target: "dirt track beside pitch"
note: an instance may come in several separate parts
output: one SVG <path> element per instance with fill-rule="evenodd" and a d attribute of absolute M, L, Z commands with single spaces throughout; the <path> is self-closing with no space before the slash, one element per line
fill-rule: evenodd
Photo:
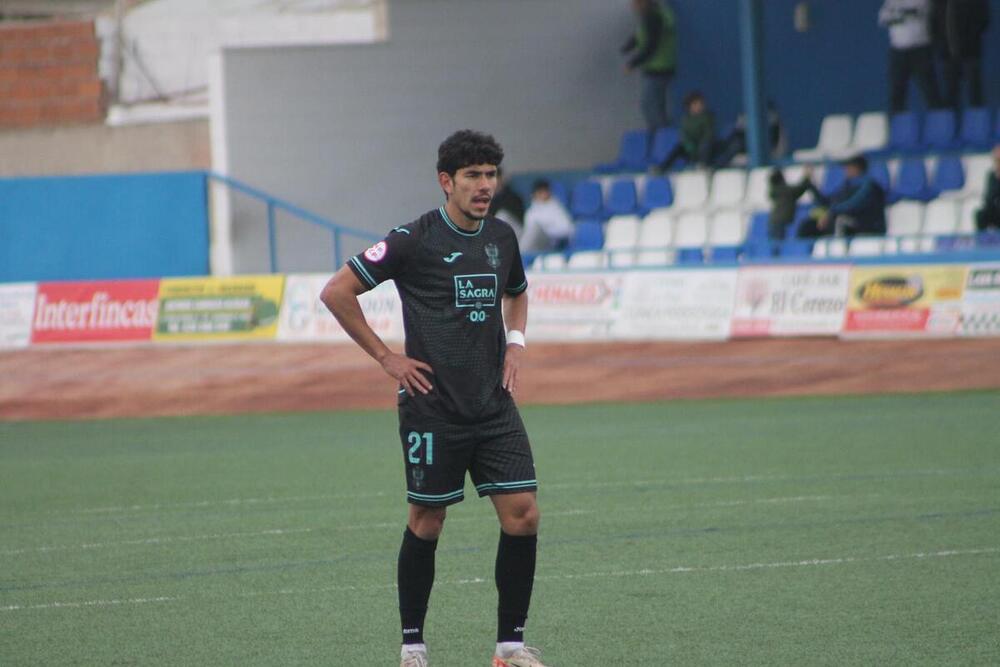
<path fill-rule="evenodd" d="M 844 342 L 830 339 L 806 339 L 697 343 L 529 344 L 517 397 L 522 404 L 654 400 L 688 398 L 900 392 L 1000 388 L 1000 339 Z M 395 383 L 358 349 L 346 345 L 234 344 L 190 347 L 155 345 L 120 348 L 38 348 L 0 353 L 0 419 L 42 419 L 328 410 L 393 407 L 395 398 Z"/>

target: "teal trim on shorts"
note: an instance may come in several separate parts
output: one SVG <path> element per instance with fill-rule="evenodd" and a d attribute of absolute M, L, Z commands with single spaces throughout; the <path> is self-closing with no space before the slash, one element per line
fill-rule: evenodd
<path fill-rule="evenodd" d="M 475 486 L 476 490 L 480 492 L 488 490 L 509 490 L 527 488 L 537 487 L 537 482 L 537 479 L 527 480 L 512 482 L 486 483 Z"/>
<path fill-rule="evenodd" d="M 370 287 L 374 288 L 378 286 L 378 282 L 373 278 L 361 262 L 355 257 L 351 257 L 349 261 L 357 268 L 367 282 L 369 282 Z"/>
<path fill-rule="evenodd" d="M 474 232 L 470 232 L 463 230 L 453 223 L 443 206 L 439 208 L 439 212 L 444 220 L 452 230 L 464 236 L 476 236 L 480 234 L 484 226 L 485 219 L 481 219 L 479 222 L 479 228 Z"/>
<path fill-rule="evenodd" d="M 411 499 L 422 501 L 437 502 L 450 500 L 464 497 L 464 489 L 460 489 L 456 491 L 448 493 L 435 495 L 436 494 L 422 494 L 408 491 L 407 494 Z"/>

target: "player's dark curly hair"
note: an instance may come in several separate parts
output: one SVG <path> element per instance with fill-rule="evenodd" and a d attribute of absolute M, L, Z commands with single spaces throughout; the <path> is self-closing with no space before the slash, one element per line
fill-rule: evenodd
<path fill-rule="evenodd" d="M 495 139 L 490 135 L 470 130 L 461 130 L 451 135 L 439 146 L 437 166 L 438 173 L 444 172 L 453 177 L 458 170 L 472 165 L 489 164 L 499 167 L 504 157 L 503 149 Z"/>

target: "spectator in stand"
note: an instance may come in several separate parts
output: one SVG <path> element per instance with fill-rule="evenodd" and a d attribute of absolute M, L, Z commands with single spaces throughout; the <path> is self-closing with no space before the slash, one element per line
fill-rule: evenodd
<path fill-rule="evenodd" d="M 888 28 L 890 43 L 889 59 L 890 111 L 894 113 L 905 111 L 907 104 L 908 83 L 911 75 L 915 78 L 929 108 L 938 108 L 942 106 L 935 74 L 929 22 L 930 14 L 930 0 L 885 0 L 879 12 L 879 24 Z"/>
<path fill-rule="evenodd" d="M 982 40 L 989 22 L 989 0 L 934 0 L 932 20 L 932 32 L 944 65 L 945 103 L 956 110 L 960 107 L 962 78 L 968 79 L 969 106 L 982 107 L 984 103 L 982 88 Z"/>
<path fill-rule="evenodd" d="M 772 204 L 768 224 L 768 238 L 773 241 L 779 241 L 785 239 L 787 227 L 794 221 L 798 199 L 808 192 L 812 192 L 815 198 L 821 197 L 812 180 L 812 166 L 806 168 L 799 183 L 792 185 L 787 183 L 781 169 L 775 168 L 770 171 L 768 196 Z"/>
<path fill-rule="evenodd" d="M 651 134 L 659 128 L 670 124 L 670 85 L 675 73 L 677 52 L 674 14 L 671 8 L 657 0 L 632 0 L 632 8 L 638 20 L 637 30 L 621 49 L 623 54 L 632 54 L 624 67 L 627 74 L 638 68 L 642 74 L 641 108 L 648 128 Z"/>
<path fill-rule="evenodd" d="M 746 115 L 741 113 L 729 134 L 720 144 L 717 150 L 718 156 L 714 164 L 720 168 L 729 165 L 736 156 L 747 152 L 746 129 Z M 779 158 L 783 151 L 782 147 L 784 135 L 784 130 L 779 116 L 773 102 L 769 100 L 767 104 L 767 132 L 771 158 Z"/>
<path fill-rule="evenodd" d="M 661 171 L 667 171 L 677 159 L 684 158 L 689 162 L 706 168 L 712 165 L 716 149 L 714 115 L 707 107 L 704 96 L 697 90 L 686 95 L 684 103 L 686 112 L 681 120 L 679 141 L 660 166 Z"/>
<path fill-rule="evenodd" d="M 992 154 L 994 165 L 993 171 L 987 175 L 987 181 L 982 208 L 976 212 L 976 224 L 978 232 L 985 232 L 991 229 L 1000 230 L 1000 143 L 993 150 Z"/>
<path fill-rule="evenodd" d="M 572 220 L 567 210 L 559 200 L 552 196 L 550 183 L 545 180 L 539 180 L 534 183 L 532 190 L 532 200 L 525 214 L 524 230 L 520 240 L 521 252 L 561 251 L 567 248 L 574 231 Z"/>
<path fill-rule="evenodd" d="M 884 235 L 886 231 L 885 205 L 886 197 L 884 190 L 867 172 L 867 159 L 862 155 L 856 155 L 843 162 L 845 170 L 845 182 L 827 198 L 818 192 L 817 201 L 822 205 L 811 212 L 810 219 L 803 224 L 798 233 L 800 238 L 813 238 L 824 236 Z"/>
<path fill-rule="evenodd" d="M 489 216 L 499 218 L 509 224 L 520 237 L 522 233 L 525 213 L 525 206 L 521 196 L 505 181 L 502 169 L 498 167 L 497 174 L 497 190 L 491 202 L 488 214 Z"/>

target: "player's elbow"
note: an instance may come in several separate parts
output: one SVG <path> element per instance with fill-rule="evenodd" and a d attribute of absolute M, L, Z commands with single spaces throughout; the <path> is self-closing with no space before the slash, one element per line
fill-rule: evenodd
<path fill-rule="evenodd" d="M 331 278 L 321 291 L 320 295 L 320 299 L 330 312 L 336 314 L 341 307 L 344 298 L 350 292 L 342 276 L 338 273 Z"/>

